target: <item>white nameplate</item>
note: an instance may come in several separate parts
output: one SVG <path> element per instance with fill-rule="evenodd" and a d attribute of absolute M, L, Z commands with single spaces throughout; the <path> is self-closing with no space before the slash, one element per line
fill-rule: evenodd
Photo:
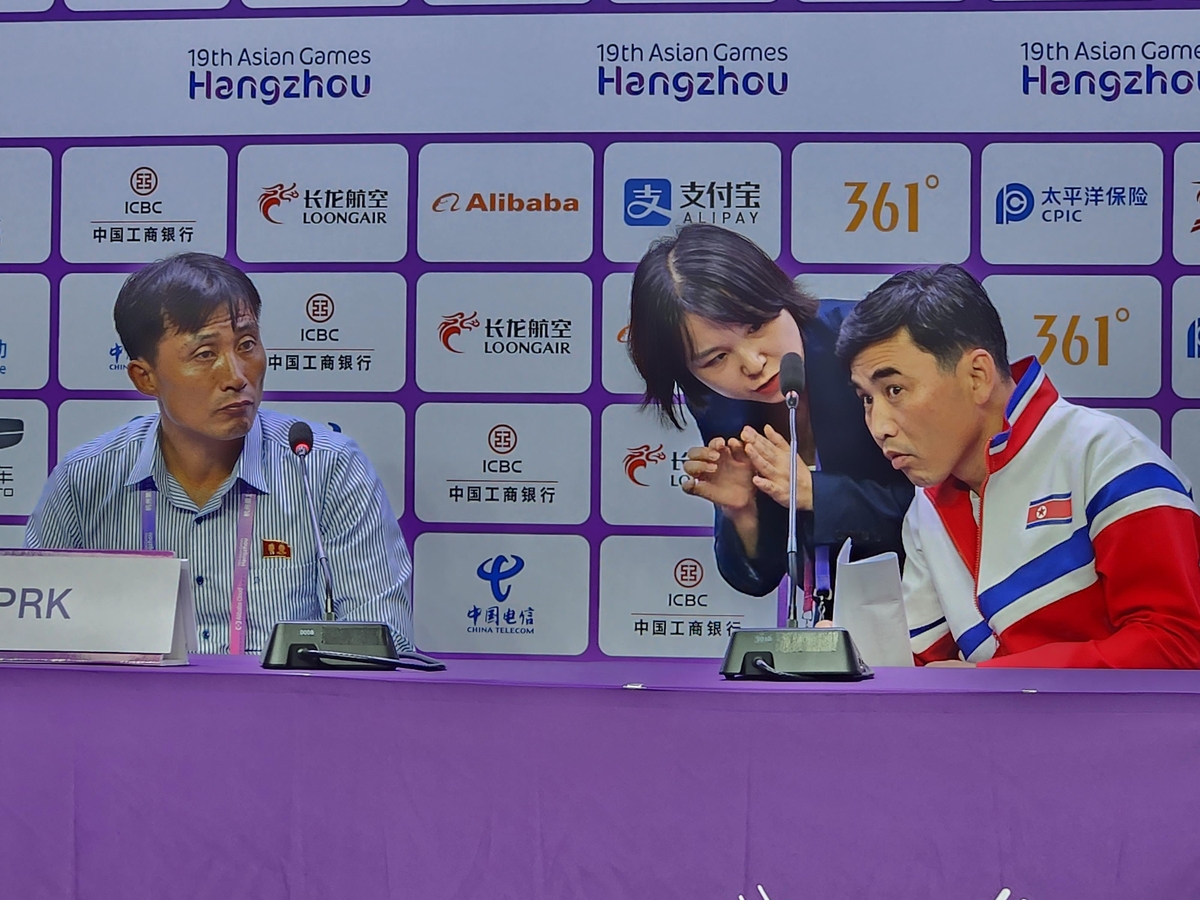
<path fill-rule="evenodd" d="M 189 652 L 196 652 L 196 629 L 189 563 L 167 552 L 0 550 L 0 662 L 95 662 L 152 665 L 187 665 Z"/>

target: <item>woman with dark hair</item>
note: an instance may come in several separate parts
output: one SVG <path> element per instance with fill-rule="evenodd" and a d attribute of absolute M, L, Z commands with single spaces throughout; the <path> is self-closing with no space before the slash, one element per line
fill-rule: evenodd
<path fill-rule="evenodd" d="M 742 235 L 713 225 L 693 224 L 655 243 L 639 263 L 633 279 L 628 347 L 646 386 L 642 406 L 655 405 L 663 419 L 681 429 L 686 422 L 677 390 L 699 427 L 705 445 L 689 450 L 684 491 L 715 504 L 715 555 L 724 580 L 741 592 L 762 596 L 777 586 L 785 572 L 790 450 L 787 410 L 779 386 L 780 359 L 793 351 L 804 359 L 807 385 L 797 410 L 799 532 L 816 570 L 807 567 L 806 584 L 822 592 L 831 585 L 828 558 L 850 536 L 856 557 L 902 548 L 901 525 L 914 491 L 903 473 L 893 470 L 866 429 L 862 405 L 834 351 L 840 325 L 854 303 L 810 298 L 763 250 Z"/>

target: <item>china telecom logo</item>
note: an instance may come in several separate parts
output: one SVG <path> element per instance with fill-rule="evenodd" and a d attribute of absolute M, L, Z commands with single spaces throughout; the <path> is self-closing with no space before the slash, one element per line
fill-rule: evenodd
<path fill-rule="evenodd" d="M 522 557 L 516 555 L 512 556 L 511 565 L 508 557 L 502 554 L 483 561 L 477 568 L 477 576 L 489 584 L 493 597 L 499 604 L 508 600 L 512 589 L 511 585 L 504 586 L 504 582 L 518 575 L 526 565 Z"/>
<path fill-rule="evenodd" d="M 664 445 L 660 443 L 657 447 L 653 448 L 648 443 L 634 448 L 628 448 L 623 463 L 625 473 L 631 482 L 642 487 L 650 486 L 636 478 L 638 471 L 652 464 L 656 465 L 666 460 L 667 456 L 664 450 Z"/>
<path fill-rule="evenodd" d="M 453 353 L 463 353 L 450 344 L 450 340 L 458 334 L 471 331 L 478 327 L 480 323 L 476 311 L 469 314 L 460 311 L 448 316 L 444 316 L 438 326 L 438 337 L 444 348 Z"/>
<path fill-rule="evenodd" d="M 286 186 L 281 182 L 270 187 L 264 188 L 258 199 L 258 204 L 260 212 L 265 219 L 274 224 L 284 224 L 272 217 L 271 211 L 282 204 L 299 198 L 299 192 L 295 182 L 290 186 Z"/>

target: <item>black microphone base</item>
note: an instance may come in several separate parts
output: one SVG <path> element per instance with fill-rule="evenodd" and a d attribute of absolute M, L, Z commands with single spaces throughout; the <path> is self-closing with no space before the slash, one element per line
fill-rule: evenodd
<path fill-rule="evenodd" d="M 386 624 L 325 621 L 281 622 L 274 627 L 271 639 L 262 655 L 262 666 L 269 669 L 390 670 L 401 667 L 434 671 L 445 667 L 435 660 L 418 654 L 401 656 L 396 651 L 390 629 Z"/>
<path fill-rule="evenodd" d="M 804 681 L 858 681 L 873 678 L 873 671 L 862 660 L 848 631 L 840 628 L 777 628 L 773 629 L 743 629 L 732 633 L 721 670 L 726 679 L 750 679 Z"/>

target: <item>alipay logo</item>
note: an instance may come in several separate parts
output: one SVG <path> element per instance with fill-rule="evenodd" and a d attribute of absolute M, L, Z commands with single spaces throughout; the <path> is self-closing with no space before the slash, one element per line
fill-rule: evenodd
<path fill-rule="evenodd" d="M 624 188 L 624 220 L 626 225 L 637 226 L 663 227 L 671 224 L 671 182 L 666 179 L 640 178 L 626 180 Z"/>
<path fill-rule="evenodd" d="M 1192 359 L 1200 358 L 1200 318 L 1192 322 L 1189 326 L 1186 333 L 1186 354 L 1187 358 Z"/>
<path fill-rule="evenodd" d="M 480 564 L 477 570 L 477 577 L 489 583 L 493 597 L 496 601 L 501 603 L 506 601 L 510 595 L 512 589 L 512 585 L 504 586 L 504 582 L 520 573 L 526 565 L 521 557 L 514 555 L 510 563 L 509 558 L 502 554 L 495 557 L 487 559 Z"/>
<path fill-rule="evenodd" d="M 996 224 L 1000 225 L 1022 221 L 1029 217 L 1035 206 L 1035 201 L 1032 191 L 1025 184 L 1013 182 L 1006 185 L 999 191 L 996 197 Z"/>

